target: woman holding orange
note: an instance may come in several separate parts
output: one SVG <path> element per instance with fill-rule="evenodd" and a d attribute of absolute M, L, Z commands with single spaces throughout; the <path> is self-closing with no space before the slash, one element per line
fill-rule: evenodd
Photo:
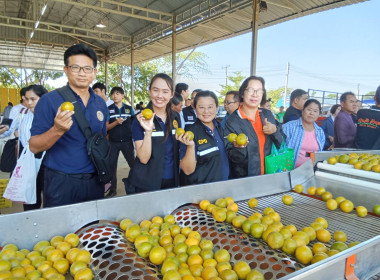
<path fill-rule="evenodd" d="M 280 126 L 276 127 L 276 122 L 271 111 L 258 107 L 266 102 L 265 80 L 261 77 L 252 76 L 243 81 L 239 90 L 240 106 L 227 120 L 225 128 L 225 135 L 232 133 L 238 134 L 243 133 L 248 137 L 248 141 L 242 145 L 238 145 L 236 141 L 227 143 L 226 147 L 230 162 L 231 171 L 231 178 L 237 178 L 260 175 L 264 174 L 265 169 L 264 160 L 265 156 L 270 155 L 273 142 L 279 149 L 284 139 Z"/>
<path fill-rule="evenodd" d="M 175 137 L 175 129 L 181 125 L 179 114 L 171 109 L 171 105 L 170 101 L 173 96 L 173 81 L 168 75 L 161 73 L 155 75 L 152 79 L 149 88 L 151 101 L 147 106 L 153 113 L 151 117 L 143 112 L 137 115 L 132 124 L 132 134 L 136 152 L 136 157 L 134 165 L 127 180 L 123 180 L 125 184 L 127 194 L 135 192 L 137 193 L 177 187 L 179 183 L 179 142 Z M 181 140 L 184 144 L 189 145 L 193 141 Z"/>

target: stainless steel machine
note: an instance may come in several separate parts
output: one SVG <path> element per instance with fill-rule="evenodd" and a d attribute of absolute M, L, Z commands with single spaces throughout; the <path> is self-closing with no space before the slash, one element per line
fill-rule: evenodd
<path fill-rule="evenodd" d="M 324 202 L 314 197 L 293 192 L 292 187 L 297 184 L 303 184 L 306 191 L 309 186 L 323 186 L 335 196 L 341 195 L 353 201 L 356 206 L 363 205 L 370 209 L 376 204 L 380 204 L 380 188 L 352 184 L 324 176 L 318 176 L 319 172 L 330 173 L 322 170 L 316 164 L 316 172 L 310 160 L 301 167 L 289 172 L 193 186 L 95 201 L 80 204 L 0 216 L 0 245 L 11 243 L 17 244 L 20 248 L 30 248 L 38 241 L 79 230 L 83 247 L 91 251 L 94 260 L 92 264 L 97 279 L 158 279 L 157 268 L 134 253 L 133 247 L 126 240 L 115 222 L 127 217 L 137 222 L 157 215 L 162 216 L 172 213 L 180 225 L 188 226 L 200 232 L 203 238 L 211 239 L 217 247 L 227 247 L 232 257 L 230 261 L 244 260 L 263 273 L 266 279 L 380 279 L 380 236 L 380 217 L 372 215 L 360 219 L 355 213 L 344 213 L 339 210 L 331 211 L 326 208 Z M 283 225 L 294 224 L 299 229 L 310 225 L 318 216 L 328 219 L 330 231 L 343 230 L 348 234 L 348 242 L 358 241 L 360 244 L 313 265 L 303 266 L 292 257 L 285 255 L 282 251 L 270 249 L 264 242 L 255 239 L 226 223 L 215 222 L 209 214 L 198 208 L 196 204 L 205 199 L 212 201 L 225 196 L 231 196 L 238 202 L 240 214 L 248 216 L 269 206 L 275 209 L 281 216 Z M 293 195 L 294 201 L 291 206 L 284 205 L 280 198 L 285 194 Z M 256 197 L 260 203 L 254 210 L 247 207 L 247 198 Z M 316 154 L 316 160 L 328 156 Z M 370 181 L 376 185 L 380 183 L 376 181 Z"/>

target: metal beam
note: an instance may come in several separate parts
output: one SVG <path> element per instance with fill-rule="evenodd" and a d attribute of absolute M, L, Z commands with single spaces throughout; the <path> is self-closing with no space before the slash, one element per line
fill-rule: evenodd
<path fill-rule="evenodd" d="M 259 7 L 260 1 L 258 0 L 252 0 L 252 36 L 251 55 L 250 76 L 256 75 L 257 52 L 257 45 L 258 23 Z"/>
<path fill-rule="evenodd" d="M 58 32 L 65 35 L 69 34 L 72 36 L 77 36 L 97 40 L 101 40 L 114 42 L 121 43 L 130 43 L 130 36 L 109 32 L 102 31 L 66 25 L 55 23 L 43 22 L 41 21 L 36 31 L 47 32 L 52 32 L 56 33 Z M 32 20 L 16 18 L 12 17 L 0 16 L 0 25 L 31 30 L 33 30 L 34 25 L 35 21 Z M 24 24 L 30 24 L 30 26 L 22 25 Z M 47 28 L 42 28 L 43 25 Z M 83 33 L 79 33 L 77 32 L 85 32 Z M 91 36 L 90 34 L 95 34 Z M 96 33 L 98 36 L 95 35 Z"/>
<path fill-rule="evenodd" d="M 109 0 L 103 0 L 97 1 L 95 5 L 87 0 L 83 0 L 83 2 L 78 2 L 71 0 L 53 0 L 51 1 L 59 2 L 63 3 L 95 10 L 105 12 L 105 13 L 116 14 L 131 17 L 148 21 L 166 24 L 171 24 L 173 16 L 172 14 L 132 5 Z M 141 13 L 145 13 L 145 15 L 140 15 Z M 162 19 L 166 17 L 169 19 Z"/>

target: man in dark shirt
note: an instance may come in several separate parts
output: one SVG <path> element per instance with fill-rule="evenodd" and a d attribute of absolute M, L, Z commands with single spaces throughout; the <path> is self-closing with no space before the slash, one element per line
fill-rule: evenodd
<path fill-rule="evenodd" d="M 186 129 L 186 126 L 188 126 L 194 123 L 195 122 L 197 117 L 193 103 L 196 95 L 199 92 L 203 90 L 199 89 L 196 89 L 192 92 L 191 97 L 191 104 L 183 109 L 181 113 L 179 114 L 183 115 L 181 116 L 181 120 L 183 116 L 184 123 L 184 124 L 181 125 Z"/>
<path fill-rule="evenodd" d="M 376 105 L 368 109 L 362 109 L 358 111 L 357 116 L 358 120 L 357 127 L 357 131 L 355 141 L 356 147 L 362 149 L 380 149 L 380 85 L 376 91 L 374 98 Z"/>
<path fill-rule="evenodd" d="M 304 105 L 308 98 L 308 93 L 305 91 L 301 89 L 295 89 L 291 94 L 290 98 L 290 102 L 291 106 L 287 109 L 283 118 L 283 123 L 287 123 L 287 122 L 299 119 L 302 115 L 302 110 Z"/>
<path fill-rule="evenodd" d="M 351 92 L 345 92 L 340 98 L 341 110 L 335 119 L 334 124 L 334 148 L 355 148 L 354 142 L 356 133 L 356 127 L 354 122 L 352 118 L 352 114 L 356 111 L 356 102 L 357 100 L 355 94 Z"/>
<path fill-rule="evenodd" d="M 117 185 L 117 164 L 120 151 L 122 152 L 124 157 L 128 163 L 129 167 L 132 168 L 134 161 L 134 150 L 132 138 L 132 130 L 131 126 L 132 122 L 132 117 L 134 114 L 132 107 L 127 105 L 122 102 L 124 98 L 124 90 L 120 87 L 114 87 L 111 91 L 111 96 L 114 104 L 108 106 L 109 112 L 109 119 L 107 123 L 107 129 L 109 136 L 109 140 L 111 147 L 111 152 L 110 159 L 114 172 L 109 193 L 108 192 L 107 197 L 111 197 L 116 195 Z"/>

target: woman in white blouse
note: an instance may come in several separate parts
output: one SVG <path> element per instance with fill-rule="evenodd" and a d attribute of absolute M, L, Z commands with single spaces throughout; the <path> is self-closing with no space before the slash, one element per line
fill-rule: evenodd
<path fill-rule="evenodd" d="M 28 111 L 20 122 L 18 129 L 18 135 L 20 143 L 20 154 L 21 152 L 21 148 L 25 147 L 28 143 L 31 136 L 30 130 L 32 123 L 34 115 L 34 109 L 38 102 L 41 96 L 48 92 L 43 86 L 39 85 L 31 85 L 26 88 L 25 98 L 25 102 L 27 106 Z M 41 196 L 43 188 L 43 183 L 44 179 L 43 172 L 43 165 L 41 164 L 40 170 L 37 176 L 36 188 L 37 194 L 37 200 L 36 204 L 24 204 L 24 211 L 38 209 L 41 207 Z"/>

